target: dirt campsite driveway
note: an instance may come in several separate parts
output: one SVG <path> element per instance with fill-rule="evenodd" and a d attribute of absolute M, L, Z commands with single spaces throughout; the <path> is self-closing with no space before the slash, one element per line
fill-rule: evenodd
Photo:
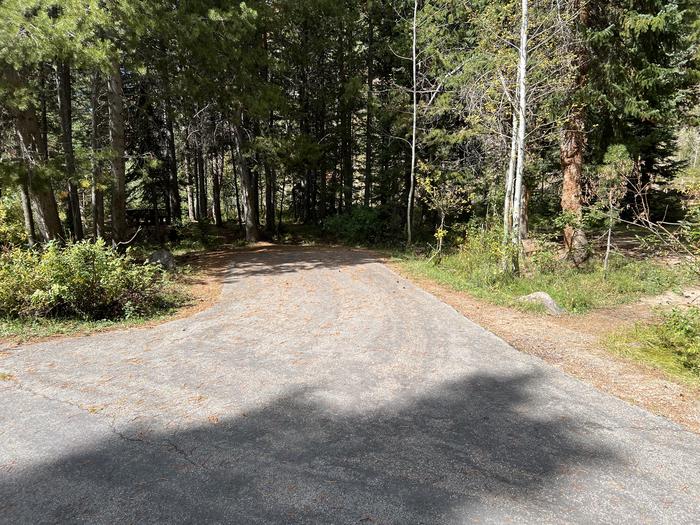
<path fill-rule="evenodd" d="M 512 347 L 399 276 L 368 252 L 336 249 L 267 247 L 235 254 L 217 305 L 193 316 L 154 327 L 46 342 L 5 350 L 0 357 L 0 520 L 9 523 L 530 523 L 700 523 L 700 437 L 668 421 L 601 392 Z"/>

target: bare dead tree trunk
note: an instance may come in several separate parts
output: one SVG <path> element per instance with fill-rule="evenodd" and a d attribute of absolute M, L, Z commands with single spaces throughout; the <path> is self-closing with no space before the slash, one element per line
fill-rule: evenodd
<path fill-rule="evenodd" d="M 113 180 L 112 211 L 112 230 L 113 242 L 118 244 L 126 241 L 126 191 L 125 168 L 125 131 L 124 114 L 123 85 L 119 63 L 114 59 L 108 82 L 109 126 L 111 151 L 111 168 Z"/>
<path fill-rule="evenodd" d="M 61 142 L 65 160 L 66 175 L 68 179 L 68 194 L 66 198 L 70 228 L 75 239 L 80 240 L 84 238 L 79 197 L 76 182 L 76 167 L 73 143 L 72 116 L 72 92 L 70 64 L 64 60 L 57 61 L 56 75 L 61 131 Z"/>

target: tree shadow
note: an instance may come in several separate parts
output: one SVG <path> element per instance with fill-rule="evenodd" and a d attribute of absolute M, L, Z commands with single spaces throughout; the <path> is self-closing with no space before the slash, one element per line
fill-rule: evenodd
<path fill-rule="evenodd" d="M 363 249 L 341 248 L 312 246 L 312 247 L 277 245 L 271 245 L 258 248 L 238 251 L 231 257 L 231 267 L 225 281 L 230 283 L 253 276 L 277 275 L 281 274 L 305 272 L 320 269 L 337 269 L 365 264 L 382 262 L 383 258 L 379 255 Z"/>
<path fill-rule="evenodd" d="M 504 379 L 480 374 L 432 388 L 428 394 L 377 409 L 348 412 L 334 408 L 312 389 L 294 390 L 254 411 L 180 432 L 151 434 L 137 427 L 114 433 L 104 441 L 19 474 L 6 473 L 0 485 L 1 519 L 13 523 L 65 522 L 110 523 L 120 522 L 237 523 L 441 523 L 482 519 L 489 522 L 502 522 L 521 512 L 556 512 L 568 495 L 560 480 L 565 473 L 602 465 L 612 469 L 619 459 L 601 442 L 572 433 L 569 419 L 543 416 L 529 395 L 541 379 L 534 373 Z"/>

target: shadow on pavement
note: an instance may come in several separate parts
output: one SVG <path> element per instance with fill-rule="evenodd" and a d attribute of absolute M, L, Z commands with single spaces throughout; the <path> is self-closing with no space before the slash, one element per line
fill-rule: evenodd
<path fill-rule="evenodd" d="M 579 497 L 561 481 L 565 473 L 596 467 L 614 471 L 618 458 L 591 435 L 574 435 L 569 418 L 547 419 L 529 406 L 528 392 L 537 388 L 538 375 L 522 375 L 505 379 L 476 374 L 462 380 L 437 386 L 424 396 L 363 413 L 337 411 L 321 390 L 296 390 L 248 413 L 177 433 L 151 433 L 135 427 L 116 434 L 95 445 L 64 444 L 77 452 L 20 473 L 3 473 L 0 485 L 0 517 L 8 523 L 64 522 L 111 523 L 177 522 L 272 523 L 436 523 L 479 519 L 498 523 L 527 510 L 556 510 Z"/>
<path fill-rule="evenodd" d="M 236 251 L 231 260 L 231 270 L 225 282 L 234 282 L 240 278 L 261 275 L 273 275 L 306 271 L 318 269 L 336 269 L 364 264 L 382 262 L 383 258 L 379 255 L 363 249 L 357 249 L 326 247 L 301 247 L 281 245 L 279 246 L 272 245 L 258 248 Z"/>

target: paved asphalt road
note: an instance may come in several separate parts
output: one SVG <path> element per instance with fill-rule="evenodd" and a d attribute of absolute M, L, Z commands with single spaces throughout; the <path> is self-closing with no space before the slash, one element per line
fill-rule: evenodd
<path fill-rule="evenodd" d="M 401 279 L 366 252 L 312 248 L 267 248 L 237 254 L 218 304 L 208 311 L 154 328 L 110 333 L 14 348 L 0 358 L 0 371 L 14 375 L 16 380 L 0 381 L 0 521 L 4 523 L 336 523 L 340 524 L 413 523 L 700 523 L 700 438 L 667 421 L 600 392 L 507 345 L 433 297 Z"/>

